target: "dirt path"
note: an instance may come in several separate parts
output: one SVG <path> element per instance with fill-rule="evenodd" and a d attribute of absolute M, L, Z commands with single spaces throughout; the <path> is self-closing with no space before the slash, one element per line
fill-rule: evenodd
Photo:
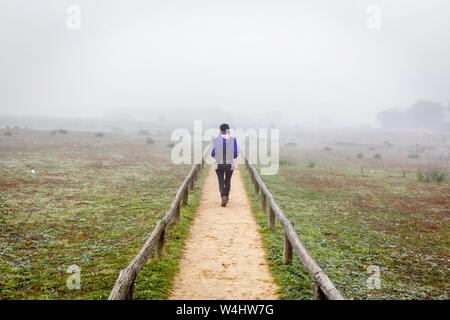
<path fill-rule="evenodd" d="M 230 200 L 226 208 L 220 206 L 221 199 L 219 194 L 216 174 L 212 165 L 205 180 L 199 206 L 194 220 L 190 230 L 190 235 L 186 242 L 186 246 L 179 265 L 180 270 L 175 278 L 171 299 L 277 299 L 277 287 L 269 271 L 256 222 L 252 214 L 249 201 L 244 186 L 239 169 L 235 169 L 231 182 Z"/>

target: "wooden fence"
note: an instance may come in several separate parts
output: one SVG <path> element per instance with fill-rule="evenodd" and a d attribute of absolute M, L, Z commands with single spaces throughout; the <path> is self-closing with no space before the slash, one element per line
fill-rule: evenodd
<path fill-rule="evenodd" d="M 120 300 L 133 299 L 135 279 L 154 250 L 156 258 L 164 255 L 165 237 L 165 229 L 172 223 L 177 223 L 180 218 L 180 208 L 182 204 L 187 204 L 189 190 L 194 190 L 194 185 L 197 180 L 199 171 L 204 167 L 204 157 L 209 148 L 206 148 L 200 164 L 194 164 L 183 182 L 177 192 L 168 211 L 162 219 L 157 222 L 153 230 L 142 247 L 139 252 L 132 260 L 126 268 L 121 271 L 116 281 L 108 299 L 111 300 Z M 306 270 L 310 273 L 314 281 L 314 299 L 321 300 L 343 300 L 344 298 L 327 276 L 309 254 L 298 237 L 292 222 L 287 219 L 276 203 L 272 195 L 260 177 L 255 167 L 249 163 L 248 158 L 245 156 L 245 163 L 250 175 L 251 180 L 254 185 L 255 193 L 261 192 L 261 211 L 266 212 L 267 201 L 269 202 L 268 223 L 269 227 L 273 228 L 275 224 L 275 217 L 277 217 L 284 230 L 284 244 L 283 263 L 288 264 L 292 262 L 292 254 L 293 250 L 297 253 Z"/>
<path fill-rule="evenodd" d="M 256 194 L 260 193 L 260 204 L 262 212 L 266 213 L 267 200 L 269 202 L 268 221 L 269 228 L 274 228 L 275 222 L 275 217 L 277 217 L 284 230 L 284 241 L 283 264 L 290 264 L 292 261 L 292 254 L 293 250 L 297 253 L 303 265 L 313 278 L 314 282 L 314 300 L 344 300 L 344 298 L 336 288 L 328 277 L 310 255 L 298 237 L 292 222 L 286 218 L 266 186 L 260 177 L 255 167 L 249 163 L 248 157 L 245 155 L 245 164 L 250 176 Z"/>
<path fill-rule="evenodd" d="M 204 167 L 204 159 L 206 152 L 210 149 L 207 146 L 201 160 L 201 164 L 194 164 L 178 190 L 174 198 L 168 211 L 162 219 L 157 222 L 153 230 L 142 247 L 139 252 L 132 260 L 126 268 L 121 271 L 107 300 L 132 300 L 134 293 L 134 283 L 137 276 L 150 256 L 154 248 L 156 258 L 165 254 L 165 229 L 172 223 L 177 223 L 180 218 L 180 208 L 182 204 L 188 204 L 188 191 L 194 189 L 194 185 L 197 180 L 199 171 Z"/>

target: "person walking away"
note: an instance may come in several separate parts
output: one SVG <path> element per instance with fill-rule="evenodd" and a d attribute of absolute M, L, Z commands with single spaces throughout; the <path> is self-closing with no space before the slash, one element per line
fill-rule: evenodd
<path fill-rule="evenodd" d="M 220 125 L 221 134 L 213 140 L 211 155 L 215 160 L 215 170 L 218 177 L 219 189 L 222 201 L 221 206 L 225 207 L 229 200 L 229 196 L 231 185 L 231 179 L 234 168 L 234 161 L 238 156 L 239 153 L 236 140 L 234 137 L 230 136 L 229 132 L 230 128 L 228 124 L 225 123 Z"/>

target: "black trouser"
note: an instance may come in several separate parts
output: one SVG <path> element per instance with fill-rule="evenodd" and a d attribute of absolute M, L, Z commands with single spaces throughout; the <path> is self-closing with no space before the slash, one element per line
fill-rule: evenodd
<path fill-rule="evenodd" d="M 218 164 L 218 169 L 216 169 L 217 177 L 218 175 L 219 189 L 222 197 L 224 196 L 228 196 L 230 191 L 231 183 L 231 179 L 233 172 L 231 168 L 231 164 Z"/>

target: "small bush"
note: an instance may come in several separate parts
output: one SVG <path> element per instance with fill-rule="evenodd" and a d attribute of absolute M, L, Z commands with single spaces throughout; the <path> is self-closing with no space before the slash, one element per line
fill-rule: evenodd
<path fill-rule="evenodd" d="M 383 145 L 387 147 L 392 148 L 393 146 L 393 145 L 390 141 L 386 140 L 384 142 L 383 140 Z"/>
<path fill-rule="evenodd" d="M 448 173 L 446 169 L 436 165 L 434 166 L 423 168 L 418 168 L 417 171 L 417 177 L 419 181 L 424 182 L 434 182 L 441 183 L 447 181 L 447 177 Z"/>
<path fill-rule="evenodd" d="M 104 135 L 105 134 L 101 132 L 97 132 L 96 134 L 95 132 L 95 137 L 103 137 Z"/>
<path fill-rule="evenodd" d="M 58 132 L 62 134 L 66 134 L 69 132 L 67 130 L 63 129 L 59 129 Z"/>
<path fill-rule="evenodd" d="M 407 170 L 403 168 L 402 171 L 402 177 L 405 178 L 406 176 Z"/>
<path fill-rule="evenodd" d="M 307 166 L 311 168 L 314 168 L 316 164 L 316 161 L 314 160 L 307 160 Z"/>
<path fill-rule="evenodd" d="M 362 159 L 363 158 L 363 154 L 362 153 L 358 153 L 357 155 L 357 159 Z"/>
<path fill-rule="evenodd" d="M 296 143 L 294 142 L 289 142 L 285 144 L 285 146 L 290 147 L 295 147 L 296 145 Z"/>
<path fill-rule="evenodd" d="M 146 143 L 149 144 L 153 144 L 154 142 L 154 140 L 150 137 L 146 139 Z"/>
<path fill-rule="evenodd" d="M 379 155 L 378 153 L 374 155 L 374 158 L 377 159 L 381 159 L 382 158 L 380 154 Z"/>
<path fill-rule="evenodd" d="M 374 149 L 375 151 L 375 147 L 369 147 L 369 150 L 373 151 Z"/>
<path fill-rule="evenodd" d="M 12 136 L 12 133 L 9 131 L 5 131 L 4 134 L 6 136 Z"/>
<path fill-rule="evenodd" d="M 287 166 L 291 165 L 291 162 L 285 159 L 283 159 L 279 161 L 280 166 Z"/>
<path fill-rule="evenodd" d="M 105 167 L 104 163 L 101 161 L 94 161 L 96 162 L 92 162 L 90 165 L 91 168 L 96 169 L 101 169 Z"/>
<path fill-rule="evenodd" d="M 140 135 L 144 136 L 148 136 L 149 134 L 148 130 L 140 129 L 142 130 L 139 130 L 137 134 Z"/>
<path fill-rule="evenodd" d="M 328 147 L 324 147 L 324 150 L 327 151 L 332 151 L 332 148 Z"/>
<path fill-rule="evenodd" d="M 174 143 L 170 143 L 166 146 L 170 147 L 168 148 L 172 148 L 176 145 Z"/>
<path fill-rule="evenodd" d="M 55 130 L 53 130 L 51 131 L 50 132 L 51 135 L 56 135 L 57 133 L 57 131 Z"/>
<path fill-rule="evenodd" d="M 417 159 L 418 158 L 418 154 L 414 153 L 416 154 L 409 154 L 408 157 L 410 159 Z"/>

